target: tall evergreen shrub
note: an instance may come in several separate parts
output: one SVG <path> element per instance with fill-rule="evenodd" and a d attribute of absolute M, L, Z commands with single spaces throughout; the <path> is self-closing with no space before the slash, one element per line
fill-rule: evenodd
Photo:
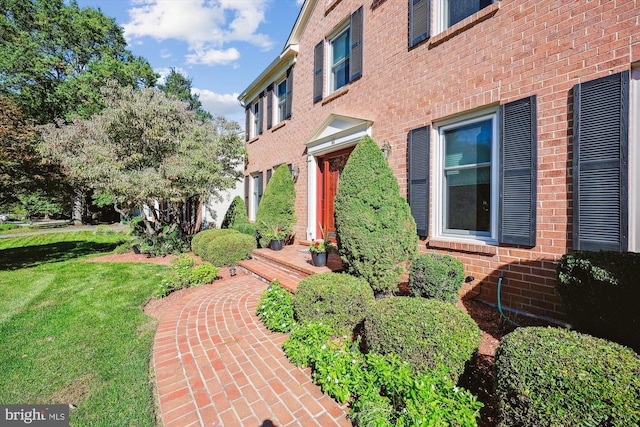
<path fill-rule="evenodd" d="M 239 224 L 244 224 L 249 223 L 249 221 L 246 210 L 246 206 L 244 200 L 240 196 L 236 196 L 232 201 L 226 213 L 220 228 L 226 229 L 235 227 L 233 226 Z"/>
<path fill-rule="evenodd" d="M 388 294 L 395 290 L 405 269 L 403 264 L 412 260 L 417 252 L 418 238 L 416 232 L 416 225 L 406 201 L 400 194 L 399 185 L 381 150 L 372 138 L 365 136 L 357 145 L 348 160 L 340 177 L 335 202 L 335 223 L 337 235 L 338 251 L 342 260 L 344 271 L 367 280 L 377 295 Z"/>
<path fill-rule="evenodd" d="M 281 228 L 289 235 L 292 231 L 293 227 L 297 221 L 295 210 L 295 198 L 296 196 L 294 183 L 290 171 L 286 165 L 281 165 L 274 172 L 264 192 L 257 211 L 256 218 L 256 232 L 258 235 L 259 242 L 262 247 L 268 246 L 270 241 L 270 234 L 274 232 L 277 228 Z"/>

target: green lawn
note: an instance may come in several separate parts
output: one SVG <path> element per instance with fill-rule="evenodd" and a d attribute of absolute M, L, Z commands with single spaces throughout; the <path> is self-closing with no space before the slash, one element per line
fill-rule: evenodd
<path fill-rule="evenodd" d="M 155 426 L 153 395 L 148 368 L 152 344 L 157 322 L 142 313 L 142 307 L 168 269 L 164 266 L 145 264 L 86 263 L 87 255 L 112 250 L 123 236 L 95 236 L 89 232 L 74 232 L 32 236 L 0 240 L 0 404 L 72 404 L 78 407 L 70 412 L 71 425 L 140 426 Z"/>

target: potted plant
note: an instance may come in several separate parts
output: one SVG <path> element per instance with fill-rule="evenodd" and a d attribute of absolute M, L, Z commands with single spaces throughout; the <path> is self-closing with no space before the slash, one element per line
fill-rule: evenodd
<path fill-rule="evenodd" d="M 265 237 L 269 239 L 270 243 L 269 247 L 273 250 L 277 251 L 282 250 L 283 246 L 284 240 L 287 234 L 286 230 L 282 227 L 276 226 L 272 226 L 274 227 L 270 227 L 269 232 L 265 233 Z"/>
<path fill-rule="evenodd" d="M 332 248 L 331 242 L 323 239 L 317 240 L 312 240 L 309 248 L 311 255 L 312 262 L 314 266 L 325 266 L 327 261 L 328 254 L 331 252 Z"/>

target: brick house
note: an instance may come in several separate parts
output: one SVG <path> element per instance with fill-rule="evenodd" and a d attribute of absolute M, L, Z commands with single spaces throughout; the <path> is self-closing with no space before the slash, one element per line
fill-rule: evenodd
<path fill-rule="evenodd" d="M 245 195 L 250 218 L 254 219 L 259 200 L 274 167 L 288 163 L 296 178 L 297 241 L 320 237 L 320 225 L 333 230 L 333 202 L 339 174 L 353 146 L 367 133 L 383 148 L 416 220 L 421 252 L 450 253 L 462 261 L 470 278 L 463 291 L 476 293 L 481 300 L 496 304 L 498 279 L 503 276 L 502 303 L 508 308 L 550 318 L 563 319 L 562 305 L 555 292 L 555 261 L 571 250 L 597 250 L 640 251 L 640 95 L 640 6 L 637 1 L 465 0 L 306 0 L 282 52 L 238 97 L 245 107 L 248 159 L 245 170 Z"/>

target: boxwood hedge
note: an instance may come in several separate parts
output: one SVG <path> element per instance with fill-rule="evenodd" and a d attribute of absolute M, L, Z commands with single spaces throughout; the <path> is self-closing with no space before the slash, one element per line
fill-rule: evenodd
<path fill-rule="evenodd" d="M 460 288 L 461 288 L 464 280 L 464 268 L 461 262 L 452 255 L 428 253 L 420 256 L 415 259 L 411 265 L 409 278 L 410 286 L 410 293 L 416 297 L 435 298 L 447 302 L 454 303 L 458 301 Z"/>
<path fill-rule="evenodd" d="M 609 341 L 565 329 L 555 328 L 531 327 L 518 329 L 504 337 L 496 353 L 495 364 L 498 396 L 500 405 L 500 421 L 502 426 L 528 425 L 543 426 L 631 426 L 640 424 L 640 358 L 633 350 Z"/>
<path fill-rule="evenodd" d="M 393 297 L 377 301 L 365 321 L 365 335 L 366 343 L 370 350 L 382 354 L 396 353 L 405 361 L 409 362 L 417 371 L 436 368 L 440 364 L 450 369 L 449 374 L 455 382 L 465 369 L 465 364 L 472 358 L 480 343 L 480 329 L 468 314 L 449 303 L 434 299 L 403 297 Z"/>

